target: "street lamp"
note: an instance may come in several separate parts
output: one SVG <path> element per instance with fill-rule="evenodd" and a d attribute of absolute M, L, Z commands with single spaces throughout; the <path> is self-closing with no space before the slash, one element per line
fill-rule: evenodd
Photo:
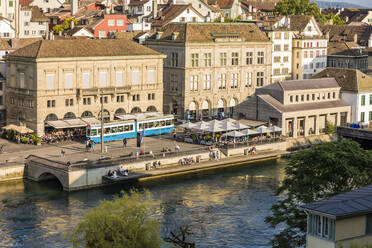
<path fill-rule="evenodd" d="M 104 107 L 103 103 L 104 101 L 102 94 L 101 94 L 100 98 L 101 102 L 101 154 L 105 153 L 104 152 L 104 119 L 103 115 Z"/>

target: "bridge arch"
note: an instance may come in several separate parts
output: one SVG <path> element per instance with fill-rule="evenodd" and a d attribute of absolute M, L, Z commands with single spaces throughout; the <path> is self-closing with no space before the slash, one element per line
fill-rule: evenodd
<path fill-rule="evenodd" d="M 45 171 L 46 172 L 42 172 L 37 178 L 37 181 L 45 181 L 55 179 L 58 181 L 62 188 L 64 188 L 64 184 L 62 180 L 54 173 Z"/>

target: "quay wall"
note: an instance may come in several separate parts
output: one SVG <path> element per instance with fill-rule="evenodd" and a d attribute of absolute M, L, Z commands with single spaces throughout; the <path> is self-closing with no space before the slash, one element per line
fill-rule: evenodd
<path fill-rule="evenodd" d="M 25 170 L 25 165 L 22 163 L 17 163 L 11 162 L 13 163 L 1 164 L 0 165 L 0 182 L 3 181 L 17 180 L 22 179 L 24 178 Z"/>

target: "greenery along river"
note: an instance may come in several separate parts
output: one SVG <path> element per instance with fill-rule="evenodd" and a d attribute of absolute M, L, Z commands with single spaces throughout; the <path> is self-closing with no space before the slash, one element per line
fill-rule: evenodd
<path fill-rule="evenodd" d="M 163 207 L 159 215 L 163 222 L 180 223 L 194 223 L 197 227 L 194 239 L 198 247 L 245 247 L 270 247 L 270 238 L 280 230 L 271 229 L 264 221 L 265 216 L 269 215 L 271 205 L 276 202 L 277 198 L 274 193 L 284 176 L 285 161 L 267 161 L 207 171 L 201 173 L 176 176 L 138 183 L 135 187 L 148 189 L 155 200 L 161 201 Z M 71 193 L 61 191 L 59 183 L 54 181 L 39 183 L 27 181 L 12 182 L 0 184 L 0 247 L 71 247 L 70 243 L 64 239 L 64 234 L 73 228 L 86 212 L 97 205 L 100 200 L 110 199 L 122 190 L 128 190 L 127 186 L 119 185 L 111 186 Z"/>

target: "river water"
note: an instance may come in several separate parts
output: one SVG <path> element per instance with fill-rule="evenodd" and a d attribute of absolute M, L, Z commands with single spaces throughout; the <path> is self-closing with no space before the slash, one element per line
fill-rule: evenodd
<path fill-rule="evenodd" d="M 179 224 L 193 223 L 194 229 L 194 239 L 198 247 L 227 247 L 231 248 L 254 247 L 270 247 L 269 242 L 273 235 L 281 230 L 270 228 L 264 221 L 265 216 L 270 215 L 270 207 L 278 200 L 274 193 L 284 176 L 285 161 L 265 161 L 192 174 L 169 177 L 138 183 L 135 187 L 148 189 L 152 195 L 154 199 L 162 202 L 163 210 L 160 215 L 163 222 Z M 39 183 L 28 181 L 18 181 L 0 184 L 0 247 L 72 247 L 64 237 L 67 231 L 71 230 L 88 210 L 95 207 L 101 199 L 111 199 L 122 190 L 128 190 L 128 186 L 120 185 L 111 186 L 70 193 L 62 192 L 59 183 L 54 181 Z"/>

